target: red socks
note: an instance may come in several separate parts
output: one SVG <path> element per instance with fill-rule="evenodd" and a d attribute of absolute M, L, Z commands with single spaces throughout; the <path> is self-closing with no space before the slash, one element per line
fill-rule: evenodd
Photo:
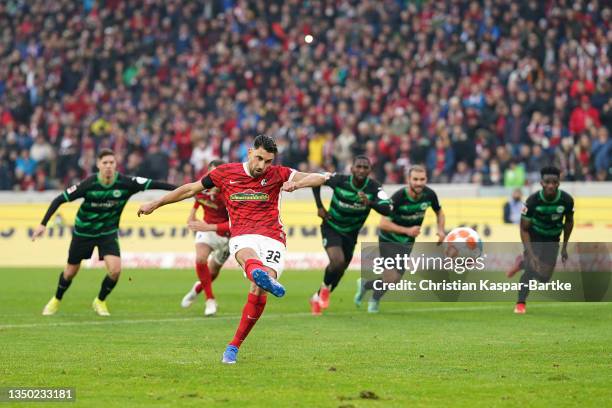
<path fill-rule="evenodd" d="M 212 291 L 212 284 L 211 286 L 212 281 L 210 272 L 207 263 L 196 263 L 196 271 L 201 283 L 201 287 L 204 291 L 207 299 L 215 298 Z M 196 286 L 196 293 L 198 290 Z"/>
<path fill-rule="evenodd" d="M 243 309 L 242 315 L 239 326 L 232 341 L 229 344 L 239 348 L 240 346 L 256 323 L 263 312 L 266 304 L 267 296 L 263 295 L 259 296 L 251 293 L 249 293 L 247 301 Z"/>
<path fill-rule="evenodd" d="M 252 273 L 253 269 L 263 269 L 264 265 L 262 263 L 259 259 L 252 258 L 245 261 L 244 269 L 247 277 L 249 280 L 253 282 Z"/>

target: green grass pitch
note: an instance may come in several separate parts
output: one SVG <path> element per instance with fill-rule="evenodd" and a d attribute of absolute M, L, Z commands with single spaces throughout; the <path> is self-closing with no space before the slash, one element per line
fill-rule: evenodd
<path fill-rule="evenodd" d="M 59 314 L 48 318 L 40 315 L 43 306 L 53 294 L 59 269 L 2 269 L 0 340 L 0 387 L 76 387 L 76 406 L 114 406 L 118 407 L 183 406 L 375 407 L 430 406 L 488 407 L 499 406 L 610 406 L 612 377 L 612 304 L 530 303 L 527 316 L 516 316 L 509 303 L 382 303 L 378 316 L 355 308 L 352 301 L 356 273 L 348 273 L 332 297 L 330 310 L 322 317 L 310 317 L 307 299 L 321 281 L 321 271 L 286 271 L 282 279 L 288 291 L 285 299 L 270 299 L 264 315 L 242 347 L 235 366 L 225 366 L 220 363 L 221 354 L 234 333 L 247 292 L 247 282 L 237 270 L 224 270 L 214 287 L 220 307 L 218 316 L 204 319 L 202 298 L 188 310 L 180 309 L 180 300 L 196 278 L 190 270 L 126 270 L 108 301 L 111 318 L 96 317 L 89 306 L 98 291 L 103 274 L 101 270 L 82 270 L 65 296 Z"/>

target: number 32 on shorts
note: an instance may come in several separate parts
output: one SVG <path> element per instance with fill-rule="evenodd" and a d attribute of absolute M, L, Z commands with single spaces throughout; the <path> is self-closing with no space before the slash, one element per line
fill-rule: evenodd
<path fill-rule="evenodd" d="M 267 253 L 266 258 L 266 262 L 280 263 L 281 252 L 279 251 L 268 250 Z"/>

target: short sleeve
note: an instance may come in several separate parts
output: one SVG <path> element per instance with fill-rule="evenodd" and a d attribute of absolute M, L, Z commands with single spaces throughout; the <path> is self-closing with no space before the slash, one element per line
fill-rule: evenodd
<path fill-rule="evenodd" d="M 152 179 L 141 177 L 132 177 L 130 181 L 130 188 L 132 192 L 138 192 L 147 190 L 151 184 L 152 180 Z"/>
<path fill-rule="evenodd" d="M 341 182 L 343 178 L 341 174 L 333 173 L 329 178 L 329 179 L 325 181 L 324 185 L 326 185 L 332 188 L 334 188 Z"/>
<path fill-rule="evenodd" d="M 297 172 L 296 170 L 289 167 L 282 166 L 278 166 L 278 171 L 280 176 L 283 181 L 290 181 Z"/>
<path fill-rule="evenodd" d="M 431 193 L 431 207 L 436 213 L 440 211 L 441 207 L 436 193 L 432 190 Z"/>
<path fill-rule="evenodd" d="M 70 187 L 64 190 L 62 194 L 66 202 L 70 202 L 80 198 L 84 197 L 86 192 L 87 192 L 88 188 L 91 183 L 91 179 L 86 179 L 81 182 Z"/>
<path fill-rule="evenodd" d="M 526 202 L 523 206 L 521 214 L 522 218 L 529 220 L 531 220 L 533 217 L 535 213 L 535 209 L 536 205 L 535 203 L 535 199 L 531 197 L 529 197 Z"/>
<path fill-rule="evenodd" d="M 394 209 L 396 209 L 400 207 L 402 203 L 402 197 L 404 193 L 404 189 L 402 188 L 394 193 L 391 197 L 391 202 L 393 210 Z"/>
<path fill-rule="evenodd" d="M 572 215 L 574 212 L 574 201 L 572 197 L 568 195 L 567 196 L 567 205 L 566 205 L 564 214 L 565 216 Z"/>

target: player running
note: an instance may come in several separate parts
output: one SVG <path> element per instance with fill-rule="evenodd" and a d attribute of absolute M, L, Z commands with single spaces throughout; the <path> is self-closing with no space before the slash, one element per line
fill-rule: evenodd
<path fill-rule="evenodd" d="M 283 272 L 286 236 L 283 230 L 279 209 L 281 191 L 291 192 L 297 189 L 322 185 L 329 175 L 303 173 L 284 166 L 271 165 L 278 151 L 274 139 L 261 134 L 255 138 L 253 147 L 249 149 L 247 162 L 225 164 L 216 168 L 200 181 L 183 185 L 160 199 L 140 206 L 138 215 L 151 213 L 161 206 L 179 201 L 193 196 L 202 190 L 217 187 L 222 195 L 229 214 L 231 237 L 229 243 L 231 253 L 243 269 L 246 277 L 252 282 L 239 326 L 234 337 L 223 354 L 222 363 L 235 364 L 239 348 L 264 311 L 267 299 L 266 291 L 280 298 L 285 294 L 285 289 L 277 280 Z"/>
<path fill-rule="evenodd" d="M 514 312 L 520 314 L 526 314 L 526 300 L 529 293 L 529 280 L 536 280 L 543 282 L 548 282 L 553 274 L 559 250 L 560 235 L 563 231 L 563 243 L 561 249 L 561 259 L 564 264 L 568 257 L 567 246 L 573 228 L 574 200 L 569 194 L 559 189 L 560 181 L 560 169 L 550 166 L 541 169 L 541 190 L 529 196 L 523 209 L 520 226 L 520 234 L 524 249 L 524 257 L 518 257 L 514 267 L 506 274 L 509 278 L 515 275 L 519 270 L 524 269 L 524 274 L 520 277 L 521 286 Z"/>
<path fill-rule="evenodd" d="M 212 290 L 212 283 L 218 275 L 222 266 L 229 256 L 229 227 L 227 210 L 218 189 L 215 187 L 197 194 L 188 218 L 188 224 L 191 230 L 196 231 L 195 245 L 196 253 L 196 273 L 199 279 L 181 301 L 181 307 L 186 308 L 191 306 L 200 292 L 204 291 L 206 299 L 204 315 L 209 316 L 216 314 L 218 306 Z M 223 164 L 223 160 L 213 160 L 209 165 L 209 171 Z M 204 221 L 196 220 L 197 211 L 201 206 L 204 211 Z"/>
<path fill-rule="evenodd" d="M 398 255 L 410 254 L 416 238 L 419 234 L 427 209 L 431 208 L 436 214 L 438 243 L 442 242 L 445 236 L 445 216 L 435 192 L 426 185 L 427 181 L 426 169 L 419 164 L 411 167 L 408 173 L 408 185 L 394 193 L 391 198 L 392 208 L 391 214 L 387 217 L 382 217 L 379 226 L 379 236 L 380 256 L 386 258 L 394 258 Z M 357 282 L 358 289 L 354 299 L 356 306 L 360 306 L 363 298 L 368 290 L 374 290 L 372 297 L 368 303 L 368 312 L 375 313 L 379 311 L 379 303 L 386 291 L 373 289 L 376 279 L 365 282 L 360 278 Z M 383 272 L 383 282 L 399 282 L 405 271 L 400 271 L 394 269 Z"/>
<path fill-rule="evenodd" d="M 44 307 L 42 314 L 48 316 L 57 312 L 64 294 L 71 284 L 79 269 L 82 260 L 91 258 L 94 247 L 98 247 L 99 260 L 104 260 L 108 273 L 102 282 L 98 296 L 94 299 L 92 307 L 99 316 L 110 316 L 105 299 L 117 284 L 121 271 L 121 261 L 118 237 L 119 221 L 125 205 L 133 194 L 150 189 L 172 190 L 176 186 L 163 182 L 140 177 L 128 177 L 116 171 L 117 164 L 113 150 L 103 149 L 98 153 L 97 166 L 99 172 L 89 177 L 78 184 L 70 187 L 52 201 L 40 224 L 31 236 L 33 241 L 45 232 L 48 221 L 63 203 L 73 201 L 80 198 L 85 198 L 77 213 L 66 266 L 60 274 L 55 296 Z"/>
<path fill-rule="evenodd" d="M 333 194 L 328 212 L 323 206 L 321 199 L 319 187 L 312 188 L 318 210 L 318 215 L 323 219 L 321 230 L 323 245 L 329 258 L 329 264 L 325 270 L 323 281 L 318 291 L 313 294 L 309 301 L 313 315 L 320 315 L 329 305 L 330 294 L 336 288 L 352 259 L 359 232 L 372 209 L 383 215 L 388 215 L 391 211 L 389 199 L 379 183 L 368 177 L 371 171 L 371 164 L 367 156 L 356 156 L 351 167 L 351 175 L 334 174 L 324 183 L 333 189 Z"/>

